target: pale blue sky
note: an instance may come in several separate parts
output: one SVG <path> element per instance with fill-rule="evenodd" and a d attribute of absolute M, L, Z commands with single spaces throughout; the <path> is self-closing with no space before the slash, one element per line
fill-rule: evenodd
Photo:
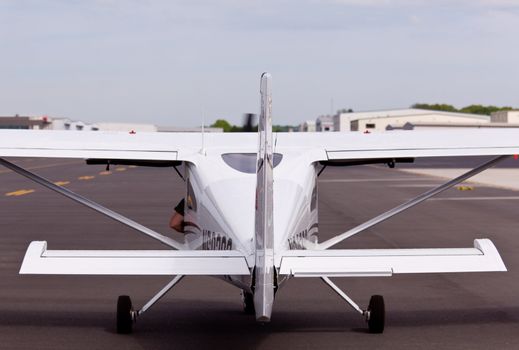
<path fill-rule="evenodd" d="M 296 124 L 329 112 L 332 97 L 335 109 L 346 107 L 361 110 L 407 107 L 416 102 L 442 102 L 462 106 L 474 103 L 519 106 L 519 0 L 475 0 L 427 1 L 395 0 L 177 1 L 99 0 L 95 1 L 21 0 L 0 0 L 0 115 L 25 114 L 58 116 L 89 121 L 123 121 L 146 122 L 164 125 L 192 126 L 201 124 L 203 110 L 207 124 L 221 117 L 240 124 L 242 113 L 259 111 L 259 77 L 264 70 L 273 74 L 273 112 L 275 124 Z"/>

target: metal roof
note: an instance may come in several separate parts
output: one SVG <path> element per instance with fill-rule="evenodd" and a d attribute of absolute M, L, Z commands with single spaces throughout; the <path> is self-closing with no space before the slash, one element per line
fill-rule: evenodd
<path fill-rule="evenodd" d="M 431 114 L 435 114 L 456 117 L 470 118 L 487 121 L 490 121 L 490 116 L 475 114 L 453 112 L 439 111 L 434 110 L 416 109 L 412 108 L 410 109 L 399 109 L 381 110 L 360 112 L 344 113 L 339 114 L 342 117 L 346 117 L 350 120 L 371 119 L 379 118 L 402 117 L 417 116 Z"/>

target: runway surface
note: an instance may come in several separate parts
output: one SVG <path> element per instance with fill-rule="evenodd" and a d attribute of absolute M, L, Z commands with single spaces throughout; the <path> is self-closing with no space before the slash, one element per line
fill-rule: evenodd
<path fill-rule="evenodd" d="M 470 191 L 450 190 L 341 244 L 341 248 L 393 248 L 472 247 L 474 238 L 491 238 L 501 254 L 510 272 L 496 273 L 409 275 L 381 278 L 334 279 L 351 297 L 365 308 L 372 294 L 383 294 L 386 302 L 386 331 L 380 335 L 367 334 L 365 321 L 318 279 L 292 279 L 277 294 L 271 323 L 263 326 L 242 312 L 239 291 L 213 277 L 187 277 L 167 296 L 139 319 L 131 336 L 115 334 L 115 312 L 117 295 L 130 294 L 135 305 L 140 307 L 170 279 L 163 277 L 19 276 L 18 271 L 29 241 L 47 240 L 49 249 L 163 249 L 159 244 L 0 167 L 0 349 L 182 349 L 186 348 L 265 349 L 279 348 L 292 349 L 517 349 L 519 345 L 519 192 L 477 185 Z M 167 225 L 170 213 L 184 192 L 183 183 L 171 169 L 117 167 L 107 174 L 102 166 L 87 166 L 76 160 L 50 159 L 43 160 L 21 159 L 17 163 L 154 229 L 180 239 Z M 379 166 L 361 166 L 346 168 L 327 168 L 320 178 L 319 191 L 320 234 L 323 240 L 367 220 L 440 183 L 438 178 L 408 173 Z M 422 163 L 434 168 L 435 161 Z"/>

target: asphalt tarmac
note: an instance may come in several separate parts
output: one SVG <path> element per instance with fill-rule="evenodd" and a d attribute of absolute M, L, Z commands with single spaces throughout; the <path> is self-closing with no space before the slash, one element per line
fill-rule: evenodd
<path fill-rule="evenodd" d="M 118 335 L 115 331 L 116 296 L 128 293 L 138 308 L 170 280 L 164 277 L 20 276 L 18 271 L 29 242 L 35 240 L 47 240 L 49 249 L 162 249 L 162 245 L 0 167 L 0 349 L 270 349 L 275 348 L 292 349 L 519 349 L 519 192 L 476 185 L 469 191 L 452 189 L 339 245 L 343 248 L 393 248 L 472 247 L 474 238 L 491 238 L 501 254 L 509 272 L 460 274 L 402 275 L 392 277 L 335 279 L 336 283 L 362 306 L 366 306 L 372 294 L 384 294 L 387 314 L 385 332 L 379 335 L 367 334 L 365 321 L 318 279 L 291 279 L 277 294 L 271 324 L 258 325 L 252 317 L 243 313 L 238 290 L 217 279 L 208 277 L 187 277 L 169 294 L 139 319 L 132 335 Z M 183 183 L 172 169 L 115 167 L 107 174 L 102 166 L 86 166 L 82 161 L 57 159 L 20 159 L 17 163 L 160 232 L 181 238 L 167 227 L 170 214 L 184 192 Z M 323 240 L 358 224 L 440 183 L 438 178 L 407 173 L 381 166 L 360 166 L 344 168 L 327 168 L 320 177 L 319 190 L 320 235 Z"/>

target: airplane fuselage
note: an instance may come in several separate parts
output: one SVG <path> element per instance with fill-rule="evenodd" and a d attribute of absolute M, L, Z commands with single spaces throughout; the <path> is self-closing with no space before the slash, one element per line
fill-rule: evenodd
<path fill-rule="evenodd" d="M 253 267 L 255 257 L 256 157 L 257 153 L 228 153 L 223 151 L 218 154 L 202 155 L 193 163 L 186 163 L 185 171 L 186 185 L 185 203 L 186 241 L 189 249 L 216 250 L 238 250 L 246 256 L 249 266 Z M 280 261 L 276 257 L 276 253 L 290 249 L 305 249 L 308 243 L 317 243 L 318 224 L 317 211 L 317 180 L 316 165 L 303 161 L 300 156 L 288 153 L 283 154 L 275 153 L 273 177 L 274 181 L 273 211 L 274 243 L 274 266 L 278 269 Z M 243 276 L 230 277 L 237 282 L 243 288 Z"/>

